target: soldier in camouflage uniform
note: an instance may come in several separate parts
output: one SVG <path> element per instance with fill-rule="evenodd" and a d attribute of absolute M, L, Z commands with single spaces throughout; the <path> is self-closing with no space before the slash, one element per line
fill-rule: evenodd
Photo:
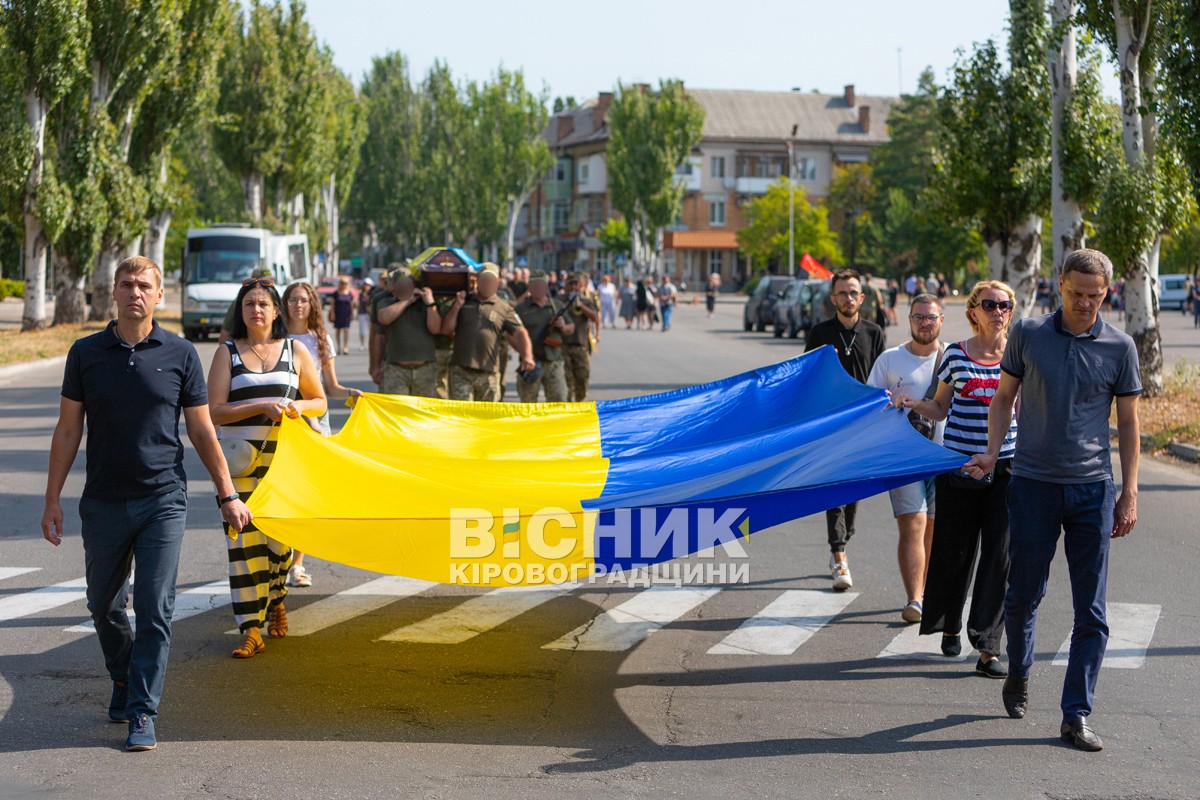
<path fill-rule="evenodd" d="M 434 335 L 440 333 L 442 320 L 431 290 L 427 288 L 417 290 L 412 276 L 404 270 L 397 270 L 393 275 L 389 288 L 389 293 L 380 297 L 373 307 L 373 317 L 377 328 L 384 336 L 384 347 L 380 362 L 381 392 L 428 397 L 437 397 L 437 373 Z"/>
<path fill-rule="evenodd" d="M 534 368 L 532 343 L 526 330 L 510 304 L 495 295 L 499 282 L 498 270 L 492 265 L 478 273 L 477 292 L 469 296 L 464 292 L 459 292 L 442 324 L 442 333 L 454 337 L 454 343 L 450 369 L 449 399 L 499 402 L 498 367 L 500 348 L 511 344 L 520 354 L 522 371 Z"/>
<path fill-rule="evenodd" d="M 564 368 L 563 337 L 574 333 L 575 324 L 558 314 L 564 306 L 548 296 L 548 280 L 545 273 L 537 272 L 532 275 L 528 283 L 528 297 L 516 305 L 517 313 L 526 328 L 533 343 L 534 356 L 541 369 L 539 379 L 531 383 L 519 378 L 516 384 L 521 402 L 538 402 L 539 387 L 544 388 L 546 402 L 566 402 L 568 394 Z"/>
<path fill-rule="evenodd" d="M 569 335 L 564 334 L 563 339 L 564 343 L 563 352 L 568 391 L 568 400 L 581 403 L 586 397 L 590 375 L 591 340 L 589 335 L 591 324 L 599 322 L 598 304 L 581 293 L 582 282 L 579 275 L 573 274 L 567 277 L 565 287 L 567 298 L 574 297 L 568 316 L 574 324 L 574 331 Z"/>

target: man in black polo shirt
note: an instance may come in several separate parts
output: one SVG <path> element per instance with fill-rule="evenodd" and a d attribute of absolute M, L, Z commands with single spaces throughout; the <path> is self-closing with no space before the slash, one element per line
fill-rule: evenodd
<path fill-rule="evenodd" d="M 876 360 L 885 348 L 885 336 L 883 330 L 873 322 L 861 318 L 859 312 L 863 299 L 862 284 L 858 273 L 850 268 L 836 272 L 831 281 L 830 298 L 836 309 L 835 316 L 812 327 L 806 336 L 806 352 L 825 345 L 833 346 L 843 367 L 850 376 L 861 383 L 866 383 Z M 827 509 L 827 531 L 831 554 L 830 568 L 835 591 L 845 591 L 853 586 L 845 550 L 846 544 L 853 535 L 857 503 Z"/>
<path fill-rule="evenodd" d="M 127 750 L 149 750 L 156 746 L 154 724 L 167 666 L 179 555 L 187 516 L 186 479 L 177 422 L 183 412 L 188 435 L 218 490 L 222 518 L 237 531 L 252 519 L 235 491 L 208 412 L 206 384 L 195 347 L 153 322 L 153 311 L 163 296 L 161 269 L 149 259 L 136 255 L 117 266 L 113 293 L 119 317 L 103 331 L 79 340 L 70 349 L 65 369 L 59 420 L 52 437 L 42 533 L 52 545 L 60 545 L 64 531 L 61 492 L 87 425 L 86 480 L 80 503 L 88 604 L 114 686 L 107 716 L 114 722 L 128 722 Z M 127 618 L 128 580 L 134 560 L 138 566 L 132 601 L 137 619 L 136 637 Z"/>

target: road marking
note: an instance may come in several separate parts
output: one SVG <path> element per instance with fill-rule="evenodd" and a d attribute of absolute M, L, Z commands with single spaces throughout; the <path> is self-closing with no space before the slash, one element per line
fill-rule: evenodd
<path fill-rule="evenodd" d="M 1137 669 L 1144 665 L 1148 648 L 1151 643 L 1162 606 L 1153 604 L 1107 603 L 1107 620 L 1110 632 L 1106 653 L 1102 664 L 1103 668 L 1124 669 Z M 1060 648 L 1052 664 L 1063 666 L 1067 665 L 1071 638 L 1069 634 Z"/>
<path fill-rule="evenodd" d="M 784 592 L 755 615 L 746 620 L 734 631 L 708 650 L 708 654 L 721 655 L 790 655 L 822 627 L 830 622 L 856 598 L 858 594 L 808 590 L 789 590 Z"/>
<path fill-rule="evenodd" d="M 619 651 L 630 649 L 663 626 L 677 619 L 721 591 L 720 587 L 697 588 L 696 587 L 653 586 L 621 604 L 607 611 L 562 637 L 548 644 L 543 645 L 543 649 L 560 650 Z"/>
<path fill-rule="evenodd" d="M 231 601 L 228 581 L 224 579 L 212 583 L 177 592 L 172 624 L 193 616 L 230 605 Z M 94 622 L 89 619 L 83 623 L 64 629 L 65 633 L 94 633 Z M 136 616 L 130 608 L 127 613 L 132 625 L 136 628 Z"/>
<path fill-rule="evenodd" d="M 959 656 L 951 657 L 944 656 L 940 650 L 941 638 L 940 633 L 924 637 L 920 636 L 920 624 L 909 624 L 875 658 L 934 660 L 963 662 L 968 659 L 974 652 L 964 633 L 961 640 L 963 649 Z M 971 603 L 968 597 L 961 614 L 964 621 L 968 618 Z"/>
<path fill-rule="evenodd" d="M 0 567 L 0 580 L 15 577 L 37 571 L 41 569 L 40 567 L 33 567 L 29 568 L 23 567 Z"/>
<path fill-rule="evenodd" d="M 86 578 L 79 578 L 0 599 L 0 622 L 6 622 L 66 605 L 86 598 Z"/>
<path fill-rule="evenodd" d="M 383 576 L 339 593 L 326 597 L 288 613 L 289 637 L 309 635 L 386 606 L 401 598 L 418 594 L 438 584 L 433 582 L 396 576 Z M 228 634 L 239 634 L 239 630 L 230 630 Z"/>
<path fill-rule="evenodd" d="M 380 637 L 379 641 L 431 644 L 459 644 L 499 626 L 522 614 L 575 588 L 579 584 L 562 584 L 554 586 L 520 587 L 502 587 L 481 595 L 472 597 L 454 608 L 400 628 Z"/>

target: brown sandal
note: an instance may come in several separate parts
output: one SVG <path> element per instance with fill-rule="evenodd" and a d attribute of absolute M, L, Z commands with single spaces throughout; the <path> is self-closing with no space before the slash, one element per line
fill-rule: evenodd
<path fill-rule="evenodd" d="M 251 628 L 244 637 L 240 645 L 232 651 L 233 658 L 247 659 L 265 651 L 266 647 L 257 628 Z"/>
<path fill-rule="evenodd" d="M 269 618 L 269 634 L 271 638 L 283 638 L 288 633 L 288 621 L 284 605 L 281 601 L 270 611 Z"/>

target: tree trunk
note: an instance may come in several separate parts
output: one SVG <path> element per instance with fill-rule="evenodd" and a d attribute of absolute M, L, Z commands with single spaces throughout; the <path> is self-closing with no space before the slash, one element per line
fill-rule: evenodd
<path fill-rule="evenodd" d="M 1068 193 L 1063 184 L 1062 139 L 1067 107 L 1073 98 L 1077 74 L 1076 35 L 1072 19 L 1075 13 L 1075 0 L 1052 0 L 1052 23 L 1062 29 L 1062 38 L 1056 43 L 1051 43 L 1048 58 L 1052 102 L 1051 151 L 1052 190 L 1051 195 L 1052 243 L 1054 271 L 1049 288 L 1052 311 L 1061 305 L 1060 289 L 1058 280 L 1061 275 L 1063 261 L 1069 253 L 1084 246 L 1084 226 L 1082 209 Z"/>
<path fill-rule="evenodd" d="M 173 211 L 164 209 L 150 218 L 145 239 L 145 255 L 157 264 L 164 273 L 168 271 L 168 267 L 165 262 L 166 258 L 165 250 L 167 238 L 173 218 Z"/>
<path fill-rule="evenodd" d="M 296 193 L 291 195 L 286 204 L 286 215 L 288 224 L 292 234 L 300 234 L 302 231 L 302 225 L 305 212 L 304 197 L 303 193 Z"/>
<path fill-rule="evenodd" d="M 122 257 L 122 248 L 116 245 L 105 244 L 97 256 L 91 282 L 92 288 L 92 300 L 88 318 L 93 321 L 102 321 L 114 318 L 115 307 L 112 291 L 116 267 Z"/>
<path fill-rule="evenodd" d="M 55 275 L 55 304 L 54 325 L 83 323 L 86 313 L 84 287 L 84 279 L 77 265 L 70 259 L 56 252 L 54 253 Z"/>
<path fill-rule="evenodd" d="M 1042 218 L 1035 214 L 1028 217 L 1011 231 L 1000 232 L 987 241 L 989 279 L 1005 282 L 1012 288 L 1015 296 L 1014 320 L 1030 316 L 1036 305 L 1036 280 L 1040 265 L 1042 249 L 1041 238 Z"/>
<path fill-rule="evenodd" d="M 1158 257 L 1162 236 L 1157 236 L 1133 264 L 1119 265 L 1124 267 L 1125 286 L 1122 297 L 1126 316 L 1126 332 L 1133 338 L 1138 350 L 1139 364 L 1144 393 L 1151 397 L 1161 392 L 1163 385 L 1163 364 L 1157 291 Z M 1122 141 L 1127 169 L 1143 169 L 1154 150 L 1155 119 L 1143 117 L 1142 89 L 1146 80 L 1153 76 L 1142 76 L 1140 65 L 1140 54 L 1144 45 L 1134 27 L 1132 18 L 1123 13 L 1121 0 L 1112 0 L 1117 38 L 1117 55 L 1121 92 Z"/>
<path fill-rule="evenodd" d="M 244 174 L 241 178 L 244 202 L 244 210 L 248 213 L 255 224 L 262 224 L 265 183 L 264 176 L 258 173 L 251 172 Z"/>
<path fill-rule="evenodd" d="M 336 173 L 331 173 L 327 186 L 322 189 L 323 200 L 326 214 L 327 232 L 326 255 L 326 273 L 330 275 L 335 274 L 339 271 L 340 251 L 340 212 L 337 195 Z"/>
<path fill-rule="evenodd" d="M 45 295 L 47 244 L 42 225 L 35 213 L 37 197 L 43 176 L 43 155 L 47 109 L 44 100 L 35 92 L 29 92 L 25 94 L 26 119 L 30 129 L 33 146 L 31 164 L 27 177 L 22 206 L 24 222 L 25 275 L 24 303 L 21 329 L 25 331 L 44 328 L 46 324 L 46 299 Z"/>
<path fill-rule="evenodd" d="M 1161 342 L 1161 333 L 1158 321 L 1158 290 L 1156 278 L 1152 277 L 1152 272 L 1157 272 L 1156 265 L 1146 261 L 1140 261 L 1127 268 L 1122 300 L 1125 304 L 1126 328 L 1136 345 L 1144 394 L 1149 397 L 1161 393 L 1163 386 L 1163 364 Z M 1157 262 L 1157 246 L 1150 250 L 1152 259 Z"/>

